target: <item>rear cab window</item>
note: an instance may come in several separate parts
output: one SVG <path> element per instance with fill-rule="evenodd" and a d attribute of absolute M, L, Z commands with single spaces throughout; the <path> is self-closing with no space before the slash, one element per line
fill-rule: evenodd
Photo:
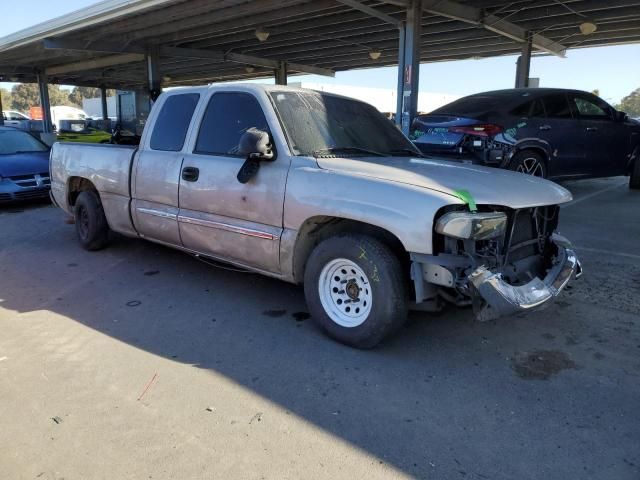
<path fill-rule="evenodd" d="M 193 153 L 199 154 L 229 156 L 240 156 L 238 152 L 241 137 L 249 128 L 256 128 L 271 134 L 264 112 L 255 96 L 249 93 L 241 92 L 216 92 L 211 96 L 202 119 Z"/>
<path fill-rule="evenodd" d="M 190 123 L 199 100 L 200 95 L 196 93 L 186 93 L 184 94 L 175 94 L 168 97 L 162 106 L 154 125 L 150 142 L 150 148 L 153 150 L 166 151 L 178 151 L 182 150 Z"/>

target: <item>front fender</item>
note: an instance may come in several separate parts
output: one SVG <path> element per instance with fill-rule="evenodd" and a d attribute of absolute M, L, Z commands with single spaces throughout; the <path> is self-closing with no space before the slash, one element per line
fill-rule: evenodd
<path fill-rule="evenodd" d="M 336 217 L 362 222 L 384 229 L 397 237 L 407 252 L 431 254 L 433 249 L 433 223 L 437 211 L 444 206 L 454 204 L 462 204 L 461 200 L 448 194 L 416 186 L 363 176 L 347 172 L 339 172 L 306 166 L 292 167 L 288 178 L 284 212 L 284 228 L 297 231 L 310 218 L 318 216 Z"/>

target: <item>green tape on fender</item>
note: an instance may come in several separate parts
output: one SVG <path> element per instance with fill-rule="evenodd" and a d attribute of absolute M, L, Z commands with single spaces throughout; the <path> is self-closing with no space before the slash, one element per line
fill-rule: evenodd
<path fill-rule="evenodd" d="M 454 195 L 466 204 L 468 205 L 470 211 L 475 212 L 477 211 L 477 206 L 473 197 L 467 190 L 454 190 Z"/>

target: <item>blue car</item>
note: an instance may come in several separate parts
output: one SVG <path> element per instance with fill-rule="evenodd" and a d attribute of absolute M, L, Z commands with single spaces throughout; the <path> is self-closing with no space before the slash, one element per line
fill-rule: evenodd
<path fill-rule="evenodd" d="M 622 175 L 630 175 L 630 189 L 640 189 L 640 126 L 623 112 L 618 111 L 594 94 L 575 90 L 544 88 L 527 88 L 485 92 L 461 98 L 428 114 L 416 116 L 410 137 L 423 153 L 489 166 L 508 169 L 551 179 L 602 177 Z"/>
<path fill-rule="evenodd" d="M 49 147 L 29 133 L 10 127 L 0 127 L 0 204 L 25 200 L 45 199 L 49 198 L 50 184 L 49 161 Z"/>

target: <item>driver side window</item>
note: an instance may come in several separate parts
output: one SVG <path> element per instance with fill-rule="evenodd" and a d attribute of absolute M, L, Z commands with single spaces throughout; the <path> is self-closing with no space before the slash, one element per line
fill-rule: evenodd
<path fill-rule="evenodd" d="M 195 146 L 194 153 L 201 154 L 232 156 L 241 156 L 238 152 L 240 139 L 244 132 L 253 127 L 270 133 L 265 115 L 256 98 L 252 94 L 237 92 L 219 92 L 212 95 L 203 117 Z"/>

